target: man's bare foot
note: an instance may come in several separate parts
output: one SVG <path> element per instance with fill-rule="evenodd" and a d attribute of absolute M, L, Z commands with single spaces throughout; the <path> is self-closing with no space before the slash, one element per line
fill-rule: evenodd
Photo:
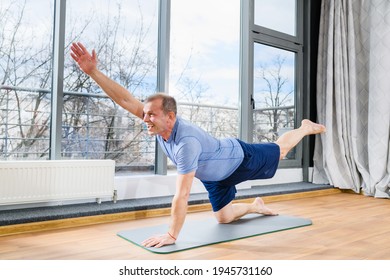
<path fill-rule="evenodd" d="M 258 197 L 254 200 L 253 205 L 255 208 L 257 213 L 264 215 L 271 215 L 269 216 L 275 215 L 279 215 L 266 206 L 265 205 L 264 201 L 259 197 Z"/>
<path fill-rule="evenodd" d="M 324 125 L 315 123 L 307 119 L 303 119 L 301 123 L 301 128 L 306 130 L 307 135 L 313 134 L 317 134 L 322 133 L 326 131 L 326 127 Z"/>

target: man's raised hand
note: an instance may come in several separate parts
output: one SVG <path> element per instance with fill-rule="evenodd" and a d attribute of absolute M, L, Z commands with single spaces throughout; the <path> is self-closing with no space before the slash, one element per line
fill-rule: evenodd
<path fill-rule="evenodd" d="M 97 58 L 95 50 L 92 50 L 92 56 L 86 49 L 83 44 L 79 43 L 72 43 L 71 50 L 71 56 L 77 63 L 83 72 L 84 72 L 89 75 L 96 69 L 97 65 Z"/>

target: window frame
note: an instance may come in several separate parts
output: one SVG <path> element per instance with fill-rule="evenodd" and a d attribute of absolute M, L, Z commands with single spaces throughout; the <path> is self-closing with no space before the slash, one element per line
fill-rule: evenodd
<path fill-rule="evenodd" d="M 253 107 L 254 63 L 254 44 L 258 43 L 296 53 L 295 66 L 295 126 L 300 123 L 304 116 L 304 102 L 305 90 L 307 86 L 304 82 L 303 78 L 305 71 L 305 59 L 307 59 L 304 55 L 304 18 L 305 4 L 304 0 L 296 0 L 296 20 L 296 36 L 287 34 L 254 24 L 254 0 L 241 0 L 241 39 L 240 62 L 240 115 L 241 119 L 240 128 L 240 137 L 245 141 L 252 142 L 253 136 Z M 285 159 L 280 162 L 279 167 L 283 168 L 302 167 L 304 158 L 308 158 L 303 155 L 303 144 L 299 144 L 296 148 L 296 159 Z"/>

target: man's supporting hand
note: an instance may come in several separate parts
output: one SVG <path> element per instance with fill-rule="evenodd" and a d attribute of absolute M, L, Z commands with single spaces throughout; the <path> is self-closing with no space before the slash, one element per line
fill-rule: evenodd
<path fill-rule="evenodd" d="M 166 233 L 166 234 L 158 235 L 151 237 L 142 242 L 142 245 L 146 247 L 152 247 L 159 248 L 165 245 L 175 244 L 176 238 L 171 235 L 172 234 Z"/>

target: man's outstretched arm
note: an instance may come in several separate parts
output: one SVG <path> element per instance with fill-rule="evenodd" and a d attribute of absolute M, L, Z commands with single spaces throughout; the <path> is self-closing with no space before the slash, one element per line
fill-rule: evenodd
<path fill-rule="evenodd" d="M 154 247 L 158 248 L 167 245 L 175 243 L 184 223 L 187 212 L 188 206 L 188 199 L 190 194 L 190 190 L 192 185 L 195 174 L 195 171 L 187 174 L 178 174 L 176 185 L 176 192 L 174 196 L 172 201 L 171 216 L 171 222 L 167 233 L 151 237 L 142 242 L 142 245 L 146 247 Z"/>
<path fill-rule="evenodd" d="M 135 98 L 130 92 L 120 85 L 105 75 L 97 69 L 97 63 L 98 61 L 95 50 L 92 51 L 92 55 L 88 52 L 86 48 L 80 43 L 73 43 L 71 47 L 71 56 L 77 63 L 82 71 L 91 77 L 113 101 L 134 115 L 142 119 L 143 119 L 143 110 L 144 104 Z"/>

